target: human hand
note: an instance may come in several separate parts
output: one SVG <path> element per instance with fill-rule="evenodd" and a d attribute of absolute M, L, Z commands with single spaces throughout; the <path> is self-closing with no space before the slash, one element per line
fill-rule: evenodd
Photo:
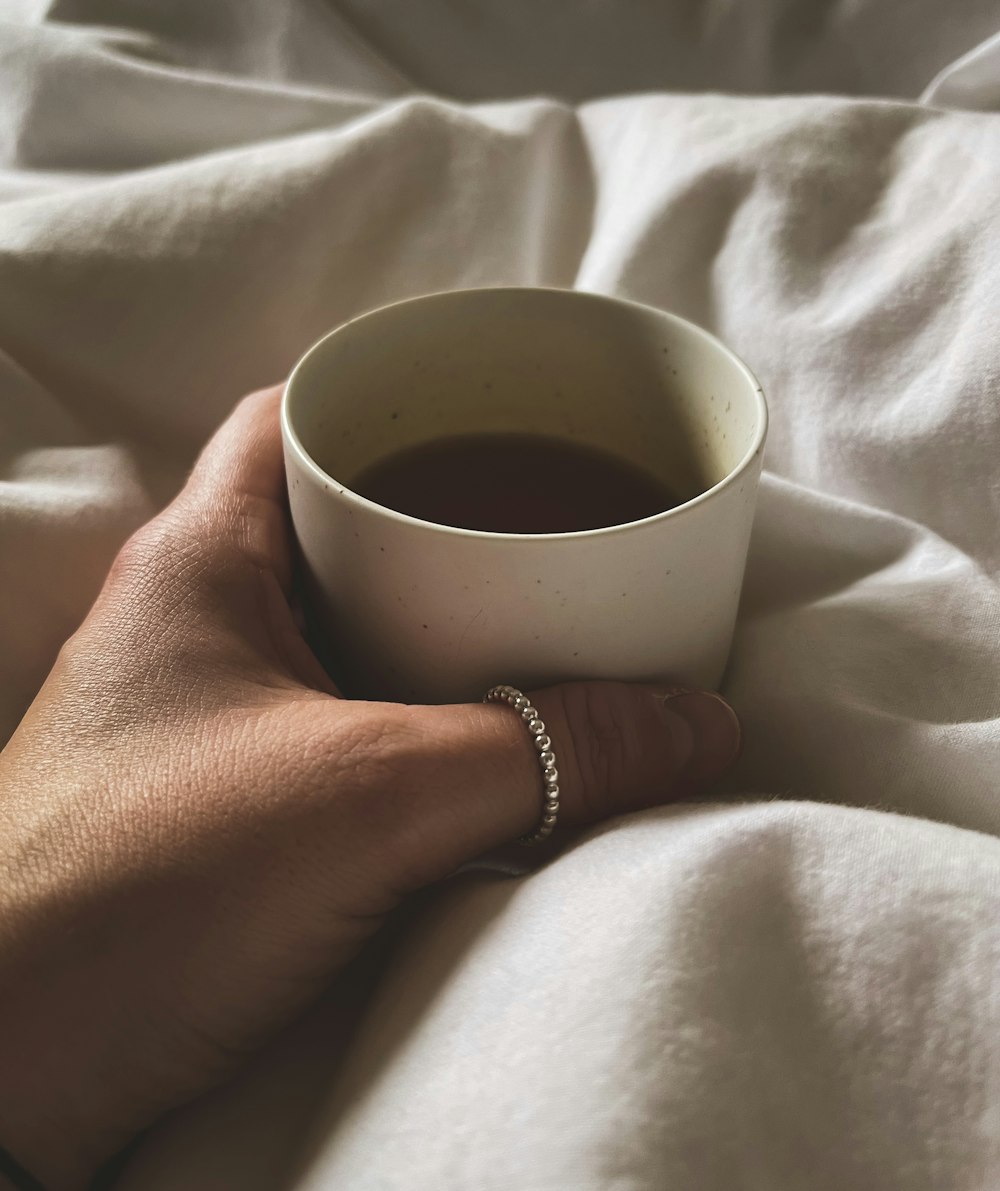
<path fill-rule="evenodd" d="M 342 700 L 299 634 L 290 606 L 291 557 L 275 389 L 248 397 L 216 434 L 178 498 L 125 545 L 87 619 L 62 650 L 54 669 L 0 759 L 0 1143 L 49 1187 L 79 1188 L 98 1164 L 159 1116 L 216 1083 L 317 995 L 403 897 L 536 826 L 541 786 L 535 751 L 518 716 L 504 705 L 410 706 Z M 562 824 L 578 825 L 694 793 L 723 770 L 739 751 L 739 729 L 733 713 L 715 695 L 667 693 L 618 683 L 575 683 L 532 693 L 559 754 Z"/>

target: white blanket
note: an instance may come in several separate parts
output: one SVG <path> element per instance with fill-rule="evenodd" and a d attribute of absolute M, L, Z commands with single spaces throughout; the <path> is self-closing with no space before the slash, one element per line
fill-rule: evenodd
<path fill-rule="evenodd" d="M 1000 111 L 996 6 L 977 0 L 889 0 L 684 3 L 260 0 L 0 0 L 0 739 L 6 738 L 90 601 L 123 537 L 170 497 L 200 445 L 242 392 L 280 379 L 311 340 L 349 316 L 389 300 L 436 289 L 500 283 L 576 286 L 659 304 L 711 327 L 750 362 L 769 395 L 773 429 L 727 692 L 745 720 L 746 753 L 719 801 L 639 815 L 595 830 L 543 871 L 523 879 L 469 874 L 427 898 L 383 961 L 354 1033 L 337 1034 L 338 1005 L 323 1005 L 236 1081 L 152 1132 L 122 1182 L 129 1191 L 397 1189 L 401 1191 L 884 1188 L 978 1191 L 1000 1185 Z"/>

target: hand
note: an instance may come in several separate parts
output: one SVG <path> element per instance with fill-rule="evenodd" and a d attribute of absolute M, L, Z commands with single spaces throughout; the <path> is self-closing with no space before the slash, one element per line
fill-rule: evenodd
<path fill-rule="evenodd" d="M 404 896 L 535 826 L 540 810 L 540 778 L 534 751 L 519 718 L 506 706 L 407 706 L 342 700 L 300 636 L 289 603 L 291 562 L 275 389 L 248 397 L 217 433 L 175 502 L 125 544 L 91 613 L 66 647 L 0 760 L 0 1141 L 48 1187 L 81 1187 L 96 1165 L 160 1115 L 217 1082 L 317 995 Z M 563 823 L 577 825 L 690 794 L 725 768 L 739 750 L 739 726 L 724 701 L 708 694 L 675 694 L 616 683 L 574 683 L 531 694 L 559 751 Z"/>

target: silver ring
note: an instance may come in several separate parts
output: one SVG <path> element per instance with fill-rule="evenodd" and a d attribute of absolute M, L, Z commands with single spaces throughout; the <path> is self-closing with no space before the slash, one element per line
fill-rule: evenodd
<path fill-rule="evenodd" d="M 544 723 L 528 698 L 518 688 L 503 684 L 492 687 L 483 697 L 483 703 L 506 703 L 518 712 L 532 738 L 532 743 L 537 752 L 543 780 L 543 807 L 539 824 L 533 832 L 519 837 L 517 842 L 528 845 L 540 844 L 551 835 L 555 827 L 559 808 L 559 788 L 555 754 Z"/>

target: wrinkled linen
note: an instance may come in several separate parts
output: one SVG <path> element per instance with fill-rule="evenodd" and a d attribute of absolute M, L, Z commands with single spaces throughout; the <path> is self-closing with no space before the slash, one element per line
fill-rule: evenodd
<path fill-rule="evenodd" d="M 120 0 L 0 0 L 0 735 L 6 739 L 94 595 L 122 539 L 175 492 L 198 449 L 242 392 L 279 380 L 310 341 L 348 317 L 388 301 L 432 290 L 491 284 L 553 285 L 617 294 L 674 310 L 711 328 L 748 360 L 769 395 L 772 430 L 727 693 L 745 721 L 745 754 L 715 802 L 658 810 L 599 827 L 530 877 L 468 872 L 425 899 L 382 960 L 346 1037 L 336 991 L 237 1079 L 151 1132 L 121 1182 L 126 1189 L 624 1189 L 981 1188 L 1000 1186 L 1000 187 L 1000 105 L 993 5 L 863 0 L 855 4 L 470 4 L 195 2 L 139 6 Z"/>

